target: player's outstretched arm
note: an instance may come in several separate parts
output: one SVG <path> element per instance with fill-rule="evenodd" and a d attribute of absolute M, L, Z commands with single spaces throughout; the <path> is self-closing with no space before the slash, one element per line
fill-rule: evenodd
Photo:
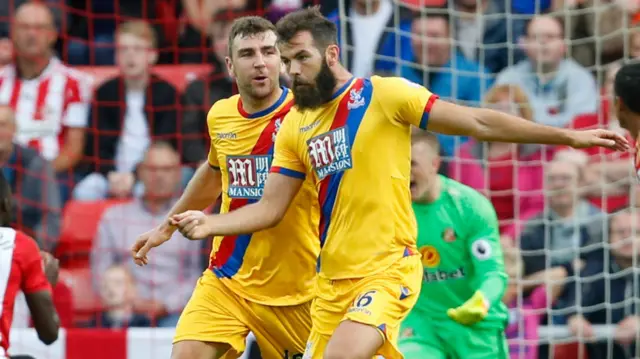
<path fill-rule="evenodd" d="M 270 173 L 267 179 L 262 197 L 258 202 L 240 208 L 234 211 L 225 214 L 205 216 L 200 211 L 189 211 L 173 216 L 172 221 L 184 236 L 190 239 L 199 239 L 214 235 L 233 235 L 251 233 L 273 227 L 281 221 L 299 190 L 304 180 L 278 173 Z"/>
<path fill-rule="evenodd" d="M 552 145 L 565 145 L 580 148 L 599 146 L 621 151 L 629 149 L 628 141 L 622 136 L 612 131 L 600 129 L 595 130 L 579 131 L 542 125 L 505 113 L 488 109 L 465 107 L 441 100 L 436 100 L 429 111 L 427 129 L 435 132 L 452 135 L 471 136 L 483 141 L 502 142 L 547 144 Z"/>

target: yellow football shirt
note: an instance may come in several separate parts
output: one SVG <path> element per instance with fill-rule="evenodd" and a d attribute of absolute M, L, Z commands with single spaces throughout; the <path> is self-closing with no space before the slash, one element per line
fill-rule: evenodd
<path fill-rule="evenodd" d="M 209 268 L 228 286 L 235 292 L 252 301 L 268 305 L 295 305 L 312 299 L 316 264 L 319 251 L 318 230 L 319 215 L 317 193 L 312 182 L 306 180 L 282 222 L 274 228 L 250 234 L 216 237 L 214 241 Z M 273 156 L 274 140 L 279 129 L 286 120 L 282 120 L 293 106 L 293 97 L 289 89 L 283 88 L 283 93 L 279 100 L 269 108 L 254 114 L 248 114 L 243 109 L 239 95 L 216 102 L 209 111 L 207 120 L 211 141 L 211 147 L 208 159 L 210 165 L 220 170 L 222 177 L 222 214 L 258 201 L 262 194 Z"/>
<path fill-rule="evenodd" d="M 332 280 L 363 277 L 383 271 L 404 256 L 417 254 L 416 245 L 417 228 L 411 204 L 410 190 L 411 146 L 411 124 L 426 129 L 430 109 L 437 97 L 423 87 L 400 78 L 384 78 L 375 76 L 370 79 L 354 78 L 338 91 L 330 102 L 317 109 L 302 112 L 292 109 L 278 134 L 272 171 L 293 176 L 311 175 L 319 194 L 319 204 L 321 209 L 319 235 L 322 248 L 319 263 L 319 275 Z"/>

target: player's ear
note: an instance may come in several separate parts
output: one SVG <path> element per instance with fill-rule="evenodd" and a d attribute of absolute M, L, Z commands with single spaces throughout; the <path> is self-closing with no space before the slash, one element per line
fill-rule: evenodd
<path fill-rule="evenodd" d="M 235 78 L 233 64 L 231 59 L 228 55 L 226 58 L 225 56 L 225 62 L 227 70 L 228 73 L 231 78 Z"/>
<path fill-rule="evenodd" d="M 338 46 L 334 44 L 327 46 L 326 50 L 325 51 L 325 56 L 327 63 L 328 66 L 331 67 L 339 63 L 340 59 L 340 50 Z"/>
<path fill-rule="evenodd" d="M 619 96 L 614 96 L 614 108 L 616 111 L 617 112 L 621 112 L 625 110 L 625 106 L 623 102 L 620 98 Z"/>
<path fill-rule="evenodd" d="M 432 161 L 432 164 L 434 168 L 435 172 L 439 171 L 440 168 L 442 163 L 442 160 L 440 156 L 435 156 Z"/>

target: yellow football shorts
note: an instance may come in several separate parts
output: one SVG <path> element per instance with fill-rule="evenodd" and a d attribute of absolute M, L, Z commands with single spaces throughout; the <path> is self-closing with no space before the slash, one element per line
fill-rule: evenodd
<path fill-rule="evenodd" d="M 376 327 L 385 341 L 377 354 L 387 359 L 403 358 L 397 347 L 397 343 L 401 323 L 406 317 L 416 302 L 420 291 L 423 272 L 419 254 L 403 258 L 391 267 L 384 271 L 372 276 L 358 279 L 332 280 L 317 278 L 317 296 L 312 305 L 311 314 L 313 325 L 306 347 L 304 359 L 321 359 L 327 344 L 333 333 L 342 321 L 348 320 Z"/>
<path fill-rule="evenodd" d="M 311 302 L 293 306 L 269 306 L 248 301 L 234 293 L 217 278 L 211 271 L 207 270 L 200 278 L 188 303 L 184 309 L 178 322 L 173 343 L 188 340 L 229 344 L 232 350 L 241 354 L 245 349 L 247 336 L 250 331 L 254 333 L 263 358 L 301 358 L 311 327 L 310 309 Z"/>

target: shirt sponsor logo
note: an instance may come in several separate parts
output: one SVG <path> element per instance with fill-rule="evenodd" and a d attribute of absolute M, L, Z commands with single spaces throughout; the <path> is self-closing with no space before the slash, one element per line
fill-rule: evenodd
<path fill-rule="evenodd" d="M 345 126 L 312 138 L 307 141 L 308 149 L 312 164 L 319 179 L 321 180 L 328 176 L 344 171 L 353 167 L 353 163 L 351 153 L 351 148 L 347 134 L 347 127 Z"/>
<path fill-rule="evenodd" d="M 464 266 L 452 271 L 439 270 L 435 271 L 431 271 L 425 270 L 424 272 L 423 279 L 425 283 L 440 282 L 450 280 L 455 280 L 464 278 L 466 275 Z"/>
<path fill-rule="evenodd" d="M 266 155 L 251 155 L 247 156 L 226 156 L 226 164 L 229 180 L 229 184 L 227 194 L 231 198 L 259 199 L 262 195 L 271 164 L 272 160 L 272 156 Z"/>

